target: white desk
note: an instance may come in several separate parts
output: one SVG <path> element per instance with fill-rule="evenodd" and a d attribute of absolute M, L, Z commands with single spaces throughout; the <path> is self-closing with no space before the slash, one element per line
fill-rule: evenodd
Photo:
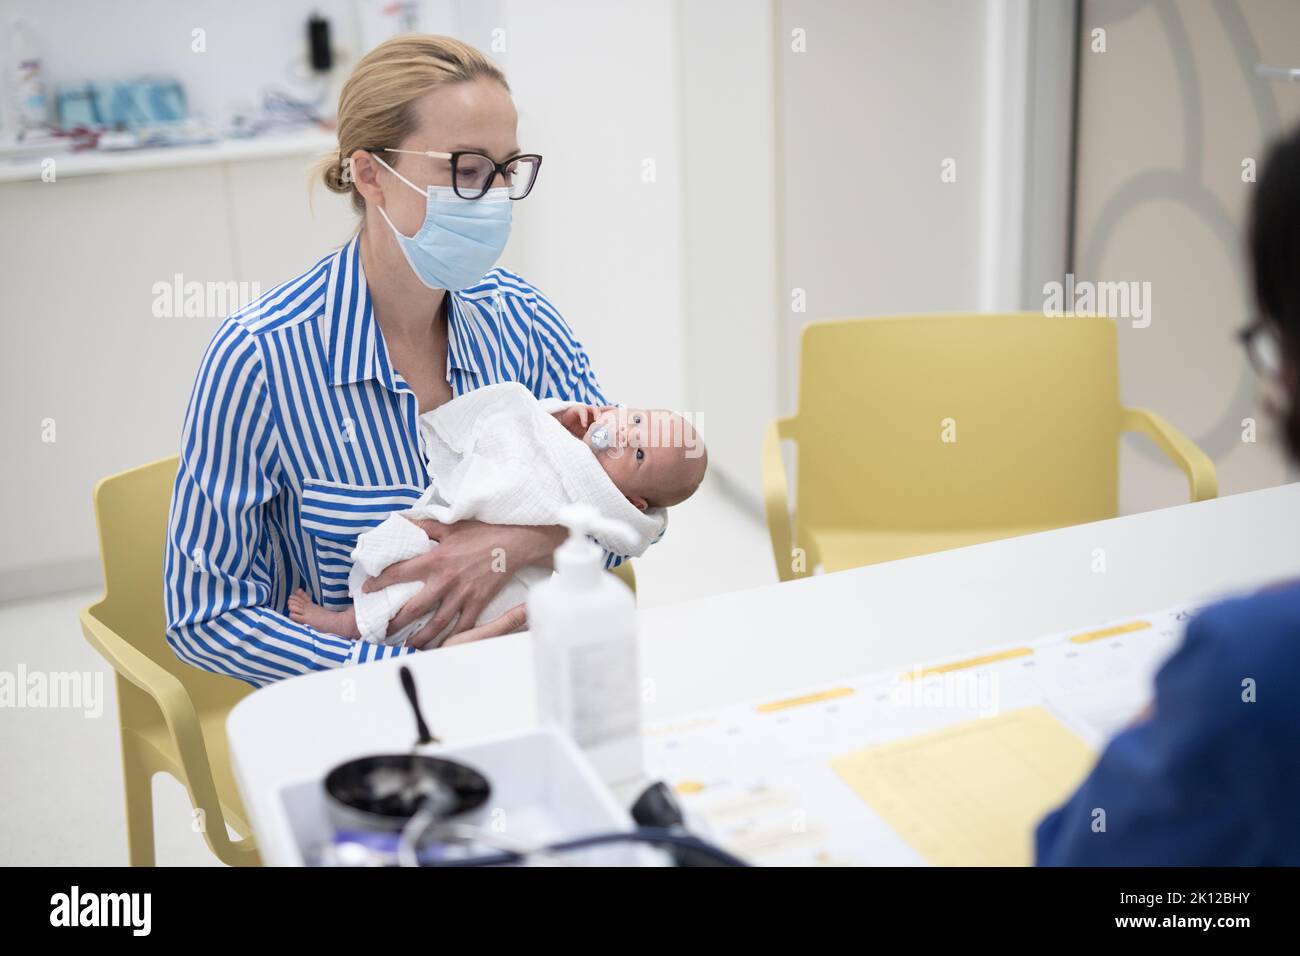
<path fill-rule="evenodd" d="M 745 591 L 639 612 L 642 677 L 654 683 L 645 716 L 652 720 L 897 666 L 907 666 L 1194 601 L 1300 574 L 1300 483 Z M 232 760 L 265 863 L 296 863 L 298 856 L 279 797 L 281 787 L 319 777 L 347 757 L 410 746 L 415 738 L 413 721 L 399 685 L 396 660 L 292 679 L 256 692 L 238 705 L 227 720 Z M 424 710 L 435 733 L 449 744 L 535 725 L 531 651 L 526 633 L 406 658 L 417 679 Z M 1105 572 L 1093 571 L 1104 553 Z"/>

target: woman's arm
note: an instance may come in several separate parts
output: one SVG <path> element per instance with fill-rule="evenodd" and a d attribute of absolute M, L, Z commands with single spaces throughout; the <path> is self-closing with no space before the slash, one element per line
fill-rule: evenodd
<path fill-rule="evenodd" d="M 274 581 L 272 575 L 289 573 L 261 549 L 267 505 L 281 492 L 283 480 L 268 390 L 256 339 L 234 320 L 229 320 L 216 332 L 201 363 L 183 428 L 179 470 L 173 492 L 165 546 L 164 595 L 167 640 L 180 659 L 203 669 L 233 676 L 259 686 L 293 675 L 410 652 L 408 648 L 374 645 L 327 634 L 293 621 L 268 606 L 274 593 L 286 594 L 290 581 Z"/>
<path fill-rule="evenodd" d="M 405 603 L 389 624 L 388 633 L 395 633 L 439 605 L 432 619 L 406 641 L 408 647 L 425 650 L 455 620 L 454 634 L 462 640 L 507 633 L 516 627 L 509 626 L 506 614 L 481 626 L 489 631 L 472 636 L 467 636 L 484 609 L 519 568 L 528 565 L 550 566 L 553 551 L 564 539 L 568 532 L 560 526 L 495 525 L 468 519 L 449 524 L 428 520 L 414 522 L 440 545 L 422 555 L 397 562 L 362 586 L 369 593 L 401 582 L 424 581 L 425 588 Z"/>

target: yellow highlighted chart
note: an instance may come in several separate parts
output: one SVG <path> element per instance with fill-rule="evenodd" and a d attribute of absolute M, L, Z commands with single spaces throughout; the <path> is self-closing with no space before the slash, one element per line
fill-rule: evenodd
<path fill-rule="evenodd" d="M 929 677 L 933 675 L 980 667 L 1010 659 L 1028 656 L 1034 653 L 1033 649 L 1028 647 L 1017 647 L 955 662 L 931 666 L 908 672 L 901 675 L 901 679 L 906 680 Z"/>
<path fill-rule="evenodd" d="M 1088 643 L 1094 641 L 1147 629 L 1153 627 L 1149 621 L 1140 620 L 1116 626 L 1074 635 L 1069 639 L 1074 643 Z"/>
<path fill-rule="evenodd" d="M 1094 750 L 1043 706 L 1030 706 L 995 717 L 978 719 L 900 741 L 867 748 L 832 760 L 832 769 L 915 850 L 933 865 L 974 866 L 1019 866 L 1033 863 L 1033 828 L 1046 812 L 1063 802 L 1087 774 L 1095 760 Z"/>
<path fill-rule="evenodd" d="M 828 690 L 761 704 L 756 707 L 758 713 L 771 713 L 796 707 L 809 705 L 852 695 L 854 692 L 852 688 L 846 687 L 841 687 Z"/>

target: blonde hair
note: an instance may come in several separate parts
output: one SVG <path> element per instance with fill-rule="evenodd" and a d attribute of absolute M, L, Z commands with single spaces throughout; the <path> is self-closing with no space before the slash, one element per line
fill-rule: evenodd
<path fill-rule="evenodd" d="M 509 92 L 509 86 L 500 68 L 473 46 L 451 37 L 431 35 L 404 35 L 387 40 L 363 56 L 341 89 L 336 125 L 339 150 L 319 160 L 312 169 L 312 180 L 318 179 L 332 192 L 350 195 L 356 213 L 365 213 L 365 200 L 345 172 L 347 159 L 357 150 L 374 150 L 397 146 L 417 127 L 413 104 L 424 95 L 437 87 L 486 77 L 500 83 Z"/>

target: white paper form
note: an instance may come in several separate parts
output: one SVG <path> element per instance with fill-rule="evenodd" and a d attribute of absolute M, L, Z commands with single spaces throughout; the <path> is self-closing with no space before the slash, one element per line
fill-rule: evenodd
<path fill-rule="evenodd" d="M 915 739 L 966 723 L 996 719 L 1031 707 L 1047 710 L 1052 727 L 1037 719 L 1013 722 L 1012 730 L 1025 733 L 1023 746 L 1041 746 L 1060 725 L 1094 752 L 1143 711 L 1149 701 L 1154 673 L 1177 645 L 1194 607 L 1178 607 L 1089 629 L 1055 634 L 1026 644 L 997 647 L 975 658 L 938 662 L 907 672 L 875 673 L 773 699 L 748 701 L 645 727 L 647 773 L 673 786 L 693 828 L 751 862 L 769 865 L 911 865 L 954 861 L 930 850 L 929 858 L 917 849 L 916 827 L 903 824 L 911 842 L 874 809 L 865 793 L 881 808 L 900 805 L 878 786 L 852 786 L 835 767 L 859 766 L 845 760 L 885 744 Z M 930 782 L 956 770 L 950 760 L 961 750 L 947 746 L 927 748 L 924 753 L 949 762 L 927 767 Z M 911 778 L 904 776 L 890 784 L 915 804 L 919 793 L 904 794 Z M 928 813 L 943 813 L 943 803 L 927 806 Z M 970 740 L 988 742 L 988 735 L 974 734 Z M 1013 778 L 1013 767 L 1004 764 L 1001 772 Z M 868 755 L 863 766 L 880 768 Z"/>

